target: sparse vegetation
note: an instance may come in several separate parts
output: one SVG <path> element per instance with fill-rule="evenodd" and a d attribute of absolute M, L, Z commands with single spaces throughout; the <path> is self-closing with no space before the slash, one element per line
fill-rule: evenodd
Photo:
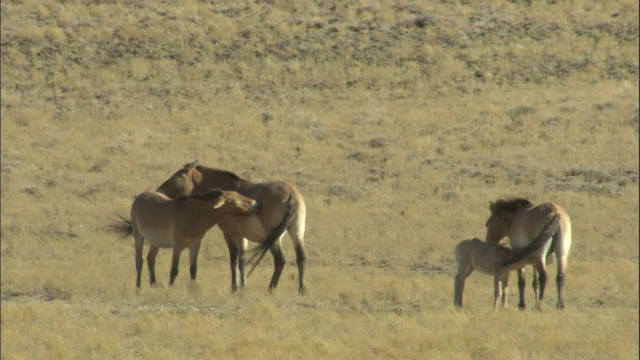
<path fill-rule="evenodd" d="M 22 1 L 1 3 L 1 232 L 2 358 L 253 358 L 367 358 L 528 359 L 532 358 L 633 359 L 638 357 L 639 258 L 638 145 L 638 1 L 459 1 L 437 2 L 397 1 L 321 2 L 311 0 L 256 2 L 186 0 L 177 5 L 150 1 Z M 272 269 L 269 259 L 260 265 L 239 297 L 230 294 L 227 248 L 217 228 L 205 236 L 195 284 L 180 276 L 174 288 L 166 288 L 171 256 L 161 250 L 157 265 L 159 288 L 136 293 L 133 243 L 105 230 L 116 214 L 126 214 L 134 195 L 156 187 L 182 165 L 197 158 L 204 165 L 227 169 L 255 181 L 282 179 L 299 185 L 307 201 L 308 296 L 297 297 L 293 248 L 286 238 L 282 244 L 289 261 L 275 295 L 265 291 Z M 467 280 L 464 311 L 453 309 L 454 244 L 467 237 L 483 237 L 489 201 L 504 196 L 529 197 L 533 202 L 556 201 L 567 209 L 573 220 L 573 246 L 566 275 L 565 311 L 555 311 L 555 269 L 551 266 L 548 298 L 541 310 L 516 311 L 517 284 L 512 280 L 508 310 L 492 313 L 493 286 L 490 277 L 474 274 Z"/>

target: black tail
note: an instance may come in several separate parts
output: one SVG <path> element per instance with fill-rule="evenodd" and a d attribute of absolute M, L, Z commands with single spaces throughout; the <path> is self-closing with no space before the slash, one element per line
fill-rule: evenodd
<path fill-rule="evenodd" d="M 121 234 L 123 238 L 132 235 L 133 231 L 132 221 L 125 218 L 121 215 L 117 215 L 119 219 L 112 223 L 107 226 L 108 230 Z"/>
<path fill-rule="evenodd" d="M 281 223 L 273 230 L 272 230 L 264 241 L 254 248 L 248 251 L 248 263 L 253 263 L 253 264 L 247 276 L 250 276 L 253 271 L 271 247 L 282 235 L 291 224 L 296 215 L 298 207 L 298 202 L 292 197 L 289 202 L 288 206 L 289 206 L 287 213 Z"/>
<path fill-rule="evenodd" d="M 503 269 L 507 268 L 511 270 L 519 268 L 526 264 L 518 264 L 528 257 L 542 246 L 549 238 L 554 237 L 559 228 L 560 216 L 556 213 L 536 239 L 535 239 L 524 248 L 515 250 L 514 256 L 511 258 L 506 260 L 500 264 Z"/>

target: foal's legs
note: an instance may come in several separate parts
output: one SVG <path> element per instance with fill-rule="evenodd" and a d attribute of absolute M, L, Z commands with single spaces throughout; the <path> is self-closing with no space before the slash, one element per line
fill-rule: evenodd
<path fill-rule="evenodd" d="M 467 266 L 459 266 L 458 271 L 455 277 L 454 284 L 454 306 L 461 308 L 463 307 L 463 295 L 465 283 L 466 278 L 472 273 L 474 269 L 469 265 Z"/>
<path fill-rule="evenodd" d="M 147 256 L 148 269 L 150 278 L 150 285 L 155 288 L 156 284 L 155 267 L 156 259 L 159 249 L 157 246 L 151 245 Z"/>
<path fill-rule="evenodd" d="M 502 278 L 499 274 L 495 274 L 494 277 L 494 311 L 498 310 L 498 306 L 500 298 L 502 298 L 503 294 L 503 287 Z"/>
<path fill-rule="evenodd" d="M 502 275 L 501 278 L 500 282 L 502 292 L 501 293 L 501 307 L 504 308 L 506 307 L 506 300 L 508 293 L 508 289 L 509 273 L 507 272 L 507 273 Z"/>

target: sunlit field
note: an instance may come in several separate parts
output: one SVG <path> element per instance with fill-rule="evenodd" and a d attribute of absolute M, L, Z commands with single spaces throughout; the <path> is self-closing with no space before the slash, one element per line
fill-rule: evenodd
<path fill-rule="evenodd" d="M 23 1 L 2 2 L 1 51 L 1 359 L 168 359 L 181 358 L 354 359 L 638 359 L 639 351 L 638 33 L 637 1 L 395 1 L 324 2 L 311 0 L 255 2 L 186 0 L 174 5 L 152 1 Z M 122 238 L 107 227 L 121 215 L 128 217 L 133 196 L 157 187 L 182 166 L 197 159 L 201 165 L 229 170 L 251 181 L 285 180 L 298 186 L 306 200 L 307 295 L 299 296 L 293 245 L 287 235 L 282 242 L 287 261 L 278 289 L 271 294 L 266 290 L 274 267 L 268 254 L 238 294 L 231 294 L 228 249 L 217 227 L 206 234 L 200 254 L 197 280 L 189 280 L 188 255 L 183 255 L 175 286 L 168 287 L 171 251 L 161 250 L 156 264 L 158 287 L 151 289 L 145 263 L 141 292 L 136 294 L 133 238 Z M 453 307 L 454 245 L 468 237 L 484 238 L 490 201 L 503 197 L 525 197 L 536 203 L 554 201 L 565 208 L 573 221 L 573 241 L 564 291 L 566 310 L 556 310 L 555 263 L 550 264 L 546 298 L 536 309 L 527 268 L 527 309 L 517 310 L 517 275 L 512 273 L 507 309 L 493 312 L 493 278 L 474 272 L 466 282 L 463 310 Z"/>

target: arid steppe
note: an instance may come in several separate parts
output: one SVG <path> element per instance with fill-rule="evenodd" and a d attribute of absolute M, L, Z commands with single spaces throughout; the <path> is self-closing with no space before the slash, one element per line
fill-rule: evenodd
<path fill-rule="evenodd" d="M 248 359 L 637 359 L 639 355 L 639 286 L 638 1 L 386 1 L 179 1 L 41 1 L 3 1 L 1 7 L 1 359 Z M 298 296 L 295 254 L 288 236 L 281 241 L 288 262 L 276 292 L 267 293 L 273 260 L 268 254 L 239 294 L 231 295 L 228 251 L 218 227 L 204 237 L 196 282 L 189 280 L 188 256 L 184 254 L 175 286 L 168 288 L 170 250 L 160 250 L 157 263 L 158 288 L 150 288 L 145 265 L 141 292 L 136 294 L 133 238 L 121 238 L 107 228 L 120 214 L 127 217 L 134 195 L 155 188 L 186 163 L 197 160 L 203 165 L 229 170 L 251 181 L 287 180 L 299 187 L 307 202 L 307 295 Z M 453 308 L 454 247 L 461 239 L 484 236 L 490 201 L 503 197 L 525 197 L 536 203 L 553 201 L 565 207 L 573 222 L 573 242 L 564 286 L 566 310 L 556 311 L 555 264 L 551 264 L 545 301 L 535 309 L 528 268 L 527 309 L 518 311 L 516 273 L 512 274 L 507 308 L 494 313 L 492 278 L 475 272 L 467 281 L 463 310 Z"/>

